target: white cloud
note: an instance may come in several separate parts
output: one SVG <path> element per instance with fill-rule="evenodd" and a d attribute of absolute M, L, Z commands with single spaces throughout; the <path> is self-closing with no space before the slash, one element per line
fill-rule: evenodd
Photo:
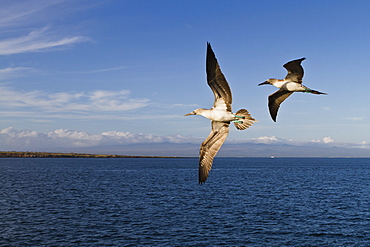
<path fill-rule="evenodd" d="M 73 147 L 86 147 L 95 146 L 102 142 L 102 137 L 101 135 L 97 135 L 91 134 L 84 132 L 79 132 L 74 130 L 58 129 L 56 130 L 47 134 L 47 135 L 52 141 L 53 142 L 58 143 L 58 145 L 69 145 Z"/>
<path fill-rule="evenodd" d="M 11 127 L 10 127 L 0 131 L 0 149 L 3 150 L 24 150 L 24 148 L 30 148 L 33 146 L 36 148 L 46 144 L 47 147 L 48 143 L 47 137 L 45 134 L 39 133 L 35 131 L 21 130 L 17 130 Z"/>
<path fill-rule="evenodd" d="M 311 142 L 316 143 L 320 143 L 322 141 L 320 140 L 311 140 Z"/>
<path fill-rule="evenodd" d="M 280 141 L 282 141 L 277 138 L 278 137 L 273 136 L 269 137 L 268 136 L 265 136 L 257 138 L 252 138 L 251 140 L 257 143 L 261 143 L 268 144 L 275 143 Z"/>
<path fill-rule="evenodd" d="M 324 143 L 331 143 L 335 141 L 330 137 L 324 137 L 323 140 Z"/>
<path fill-rule="evenodd" d="M 179 149 L 176 152 L 181 154 L 188 146 L 195 157 L 199 146 L 203 139 L 178 135 L 166 136 L 161 136 L 150 134 L 135 133 L 120 131 L 108 131 L 97 134 L 93 134 L 80 131 L 64 129 L 59 129 L 46 133 L 28 130 L 19 130 L 11 127 L 0 130 L 0 150 L 29 151 L 47 151 L 62 152 L 67 149 L 70 152 L 81 150 L 105 150 L 105 153 L 109 153 L 109 150 L 119 150 L 123 151 L 128 149 L 132 150 L 139 149 L 134 152 L 140 154 L 140 149 L 139 145 L 135 147 L 130 144 L 166 144 L 169 150 L 161 150 L 162 155 L 170 155 L 174 150 Z M 293 150 L 300 150 L 301 153 L 309 147 L 311 147 L 307 150 L 315 150 L 325 156 L 331 152 L 337 156 L 345 155 L 350 156 L 351 152 L 358 155 L 360 149 L 363 157 L 370 149 L 370 145 L 365 142 L 359 144 L 334 142 L 332 138 L 328 137 L 319 142 L 300 142 L 292 140 L 281 139 L 273 136 L 271 137 L 266 137 L 251 139 L 244 142 L 236 141 L 228 141 L 223 150 L 227 151 L 229 146 L 232 150 L 240 152 L 240 155 L 245 155 L 246 150 L 250 150 L 249 155 L 254 156 L 264 153 L 268 150 L 274 150 L 278 153 L 297 153 Z M 153 146 L 152 155 L 159 150 L 156 146 Z M 315 156 L 315 153 L 306 153 L 302 155 Z M 340 152 L 346 149 L 346 154 Z M 173 144 L 184 144 L 179 146 Z M 149 151 L 148 147 L 145 152 Z M 267 146 L 259 146 L 263 144 Z"/>
<path fill-rule="evenodd" d="M 321 140 L 313 140 L 310 142 L 315 143 L 327 143 L 325 144 L 330 143 L 334 143 L 334 140 L 330 137 L 325 137 Z"/>
<path fill-rule="evenodd" d="M 199 142 L 197 138 L 186 137 L 178 135 L 170 136 L 158 136 L 150 134 L 139 134 L 127 132 L 113 131 L 104 132 L 100 134 L 92 134 L 85 132 L 75 131 L 77 130 L 60 129 L 47 133 L 43 133 L 27 130 L 18 130 L 11 127 L 0 130 L 0 150 L 20 150 L 39 151 L 60 148 L 73 148 L 90 147 L 103 146 L 122 145 L 140 143 L 186 143 Z"/>
<path fill-rule="evenodd" d="M 353 148 L 361 148 L 370 149 L 370 145 L 364 141 L 360 143 L 347 143 L 339 142 L 335 141 L 332 137 L 323 137 L 322 139 L 312 140 L 308 142 L 303 141 L 299 141 L 291 139 L 285 139 L 279 138 L 275 136 L 261 136 L 263 137 L 249 139 L 243 142 L 239 141 L 235 141 L 235 142 L 244 143 L 253 143 L 271 145 L 281 145 L 301 147 L 330 147 Z M 233 143 L 233 141 L 228 141 L 228 143 Z"/>

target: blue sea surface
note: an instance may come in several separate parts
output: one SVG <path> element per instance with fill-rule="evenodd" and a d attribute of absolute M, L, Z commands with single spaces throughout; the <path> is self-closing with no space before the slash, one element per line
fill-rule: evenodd
<path fill-rule="evenodd" d="M 370 246 L 370 158 L 216 158 L 207 182 L 199 186 L 197 182 L 197 159 L 162 159 L 158 158 L 118 159 L 72 159 L 2 158 L 0 164 L 0 246 L 225 246 Z"/>

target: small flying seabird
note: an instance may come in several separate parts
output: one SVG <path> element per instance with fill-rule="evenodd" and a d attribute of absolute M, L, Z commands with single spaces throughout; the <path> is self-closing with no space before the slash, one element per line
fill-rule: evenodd
<path fill-rule="evenodd" d="M 210 43 L 207 43 L 206 68 L 207 78 L 207 82 L 214 94 L 214 106 L 210 109 L 199 108 L 184 116 L 195 115 L 201 115 L 211 120 L 212 129 L 209 135 L 201 145 L 200 149 L 199 166 L 199 183 L 202 184 L 207 180 L 208 174 L 212 167 L 213 159 L 223 144 L 227 137 L 229 132 L 229 126 L 230 122 L 233 122 L 238 130 L 243 130 L 249 128 L 256 120 L 251 116 L 247 110 L 243 109 L 240 110 L 235 113 L 232 113 L 232 94 L 229 86 L 223 74 L 213 51 L 212 50 Z"/>
<path fill-rule="evenodd" d="M 307 58 L 300 58 L 302 59 L 297 59 L 286 63 L 282 66 L 289 72 L 284 79 L 277 79 L 271 78 L 266 81 L 262 83 L 258 84 L 258 86 L 266 84 L 270 84 L 280 89 L 268 97 L 268 104 L 271 117 L 275 123 L 276 121 L 277 113 L 281 103 L 287 98 L 294 92 L 300 92 L 316 94 L 327 94 L 314 90 L 310 89 L 302 85 L 302 80 L 304 73 L 304 71 L 300 63 Z"/>

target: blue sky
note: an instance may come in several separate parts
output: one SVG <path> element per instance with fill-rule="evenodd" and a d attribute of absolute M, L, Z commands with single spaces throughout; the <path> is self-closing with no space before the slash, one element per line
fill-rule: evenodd
<path fill-rule="evenodd" d="M 139 143 L 193 143 L 198 146 L 210 132 L 210 121 L 201 117 L 184 117 L 183 115 L 198 107 L 211 108 L 214 96 L 206 83 L 205 66 L 206 42 L 210 42 L 233 92 L 233 111 L 244 107 L 259 121 L 246 131 L 231 130 L 226 144 L 247 143 L 310 145 L 327 145 L 333 147 L 361 148 L 370 154 L 370 113 L 369 100 L 370 36 L 367 29 L 370 25 L 370 2 L 364 1 L 159 1 L 105 1 L 33 0 L 23 1 L 1 0 L 0 19 L 0 150 L 44 151 L 51 147 L 57 151 L 69 147 L 93 147 Z M 308 58 L 302 63 L 305 70 L 303 84 L 313 89 L 328 93 L 327 96 L 295 93 L 282 104 L 275 124 L 271 119 L 267 107 L 267 96 L 277 90 L 271 86 L 256 86 L 270 77 L 285 78 L 286 72 L 282 66 L 285 62 L 302 57 Z"/>

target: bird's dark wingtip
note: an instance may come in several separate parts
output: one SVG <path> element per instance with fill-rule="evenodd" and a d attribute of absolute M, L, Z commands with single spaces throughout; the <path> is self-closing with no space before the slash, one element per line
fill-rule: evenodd
<path fill-rule="evenodd" d="M 199 178 L 198 182 L 199 180 L 198 184 L 200 184 L 200 185 L 205 183 L 207 179 L 208 178 L 200 177 Z"/>
<path fill-rule="evenodd" d="M 211 45 L 208 41 L 207 43 L 207 53 L 211 51 L 213 52 Z"/>
<path fill-rule="evenodd" d="M 271 117 L 274 122 L 276 122 L 277 115 L 274 116 L 273 114 L 270 114 Z"/>

